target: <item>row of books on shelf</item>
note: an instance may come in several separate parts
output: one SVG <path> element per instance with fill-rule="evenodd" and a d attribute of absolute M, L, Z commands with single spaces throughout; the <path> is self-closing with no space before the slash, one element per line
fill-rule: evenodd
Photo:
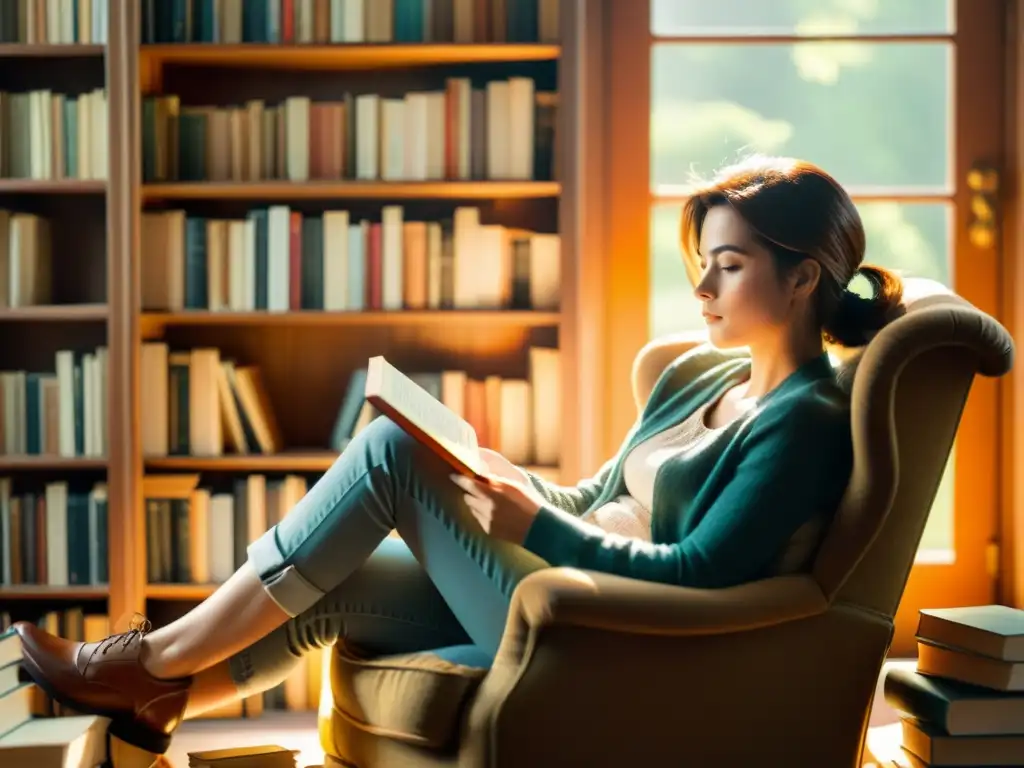
<path fill-rule="evenodd" d="M 142 345 L 140 368 L 141 388 L 141 437 L 143 454 L 148 457 L 172 455 L 223 456 L 226 447 L 240 454 L 273 454 L 282 451 L 284 443 L 268 390 L 258 366 L 240 364 L 230 359 L 223 359 L 218 348 L 197 348 L 173 352 L 165 342 L 149 342 Z"/>
<path fill-rule="evenodd" d="M 142 35 L 143 43 L 262 43 L 285 44 L 334 43 L 470 43 L 503 42 L 516 43 L 557 42 L 559 35 L 559 0 L 244 0 L 220 2 L 212 0 L 170 0 L 143 0 Z"/>
<path fill-rule="evenodd" d="M 0 177 L 40 180 L 106 180 L 108 173 L 108 103 L 105 88 L 97 88 L 75 94 L 54 92 L 45 88 L 22 92 L 0 91 Z"/>
<path fill-rule="evenodd" d="M 0 43 L 7 44 L 107 44 L 109 0 L 3 0 L 0 4 Z"/>
<path fill-rule="evenodd" d="M 50 219 L 34 214 L 0 209 L 0 308 L 15 308 L 52 303 L 52 225 Z"/>
<path fill-rule="evenodd" d="M 244 218 L 228 219 L 191 216 L 181 210 L 143 213 L 142 307 L 147 310 L 274 311 L 307 310 L 352 311 L 418 309 L 527 309 L 551 311 L 559 309 L 561 242 L 559 235 L 482 223 L 478 207 L 456 207 L 453 218 L 442 221 L 407 220 L 403 206 L 384 205 L 379 222 L 357 217 L 343 209 L 308 215 L 282 204 L 250 211 Z"/>
<path fill-rule="evenodd" d="M 307 480 L 304 476 L 292 474 L 276 478 L 257 473 L 235 478 L 230 490 L 216 489 L 200 485 L 200 474 L 163 474 L 146 476 L 144 480 L 147 579 L 150 584 L 220 584 L 247 561 L 247 546 L 283 519 L 307 492 Z"/>
<path fill-rule="evenodd" d="M 34 372 L 23 370 L 0 371 L 0 455 L 49 455 L 67 457 L 85 456 L 100 457 L 107 455 L 108 435 L 108 351 L 104 345 L 91 351 L 57 350 L 53 372 Z"/>
<path fill-rule="evenodd" d="M 33 585 L 59 587 L 107 584 L 109 580 L 107 487 L 105 483 L 96 483 L 88 490 L 73 488 L 65 481 L 48 482 L 41 491 L 16 488 L 10 477 L 1 477 L 0 482 L 0 586 Z"/>
<path fill-rule="evenodd" d="M 258 366 L 244 365 L 223 357 L 216 347 L 172 351 L 166 342 L 147 342 L 141 347 L 141 434 L 143 454 L 149 457 L 172 455 L 220 456 L 227 452 L 237 454 L 273 454 L 282 451 L 284 443 L 272 401 Z M 559 349 L 530 347 L 528 376 L 519 379 L 499 376 L 474 377 L 461 370 L 412 373 L 411 379 L 475 428 L 479 445 L 500 451 L 513 463 L 557 467 L 561 460 L 561 362 Z M 379 413 L 364 399 L 366 368 L 353 371 L 336 413 L 330 439 L 330 448 L 339 452 Z"/>
<path fill-rule="evenodd" d="M 997 605 L 921 610 L 917 631 L 918 658 L 915 667 L 894 665 L 887 671 L 883 685 L 883 697 L 901 716 L 903 760 L 896 765 L 927 766 L 1024 766 L 1024 610 Z"/>
<path fill-rule="evenodd" d="M 256 98 L 237 105 L 183 105 L 178 95 L 152 95 L 143 99 L 143 179 L 148 182 L 197 181 L 244 182 L 279 179 L 295 182 L 344 179 L 398 181 L 457 180 L 547 180 L 557 178 L 557 93 L 537 90 L 533 79 L 524 76 L 492 80 L 477 88 L 469 77 L 447 78 L 444 89 L 412 91 L 403 95 L 346 92 L 340 100 L 318 101 L 296 94 L 275 105 Z"/>

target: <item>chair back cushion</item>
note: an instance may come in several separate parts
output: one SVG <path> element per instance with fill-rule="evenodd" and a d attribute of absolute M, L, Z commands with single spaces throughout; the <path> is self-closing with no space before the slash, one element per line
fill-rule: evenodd
<path fill-rule="evenodd" d="M 830 600 L 838 598 L 890 616 L 895 614 L 947 464 L 969 391 L 977 374 L 1000 376 L 1012 366 L 1013 343 L 1003 326 L 936 282 L 919 279 L 906 279 L 904 302 L 897 316 L 863 348 L 834 352 L 838 382 L 850 393 L 854 464 L 847 491 L 815 557 L 813 572 Z"/>

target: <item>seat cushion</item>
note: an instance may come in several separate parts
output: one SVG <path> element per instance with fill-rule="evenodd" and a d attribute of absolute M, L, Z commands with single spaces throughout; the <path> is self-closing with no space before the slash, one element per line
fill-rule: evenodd
<path fill-rule="evenodd" d="M 351 726 L 423 747 L 442 748 L 457 734 L 463 708 L 472 697 L 488 670 L 490 659 L 474 645 L 456 646 L 429 651 L 381 656 L 368 654 L 350 644 L 338 643 L 333 653 L 330 673 L 333 717 L 344 718 Z"/>

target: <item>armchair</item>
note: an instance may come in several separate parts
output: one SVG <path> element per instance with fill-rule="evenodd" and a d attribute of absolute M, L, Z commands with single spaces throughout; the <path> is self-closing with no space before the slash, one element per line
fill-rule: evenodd
<path fill-rule="evenodd" d="M 876 681 L 893 636 L 894 618 L 975 375 L 1001 376 L 1011 368 L 1014 342 L 996 321 L 935 283 L 909 280 L 902 313 L 867 345 L 836 364 L 840 382 L 851 394 L 855 465 L 843 502 L 828 528 L 810 538 L 802 531 L 790 545 L 806 555 L 779 560 L 802 563 L 758 582 L 715 591 L 677 587 L 564 568 L 552 568 L 530 575 L 517 588 L 498 657 L 488 669 L 466 647 L 373 658 L 343 644 L 330 652 L 330 686 L 323 689 L 319 730 L 329 765 L 362 768 L 416 766 L 472 768 L 659 765 L 722 766 L 777 765 L 840 768 L 859 767 Z M 633 387 L 641 404 L 664 366 L 686 348 L 687 341 L 665 339 L 650 343 L 636 358 Z"/>

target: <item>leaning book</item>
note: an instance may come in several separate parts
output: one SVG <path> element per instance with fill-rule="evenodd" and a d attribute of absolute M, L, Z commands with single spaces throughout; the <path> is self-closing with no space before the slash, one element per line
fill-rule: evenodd
<path fill-rule="evenodd" d="M 365 389 L 365 399 L 382 414 L 387 416 L 410 435 L 431 450 L 461 474 L 480 478 L 486 475 L 487 468 L 480 455 L 476 433 L 471 425 L 411 379 L 380 356 L 369 359 Z"/>

